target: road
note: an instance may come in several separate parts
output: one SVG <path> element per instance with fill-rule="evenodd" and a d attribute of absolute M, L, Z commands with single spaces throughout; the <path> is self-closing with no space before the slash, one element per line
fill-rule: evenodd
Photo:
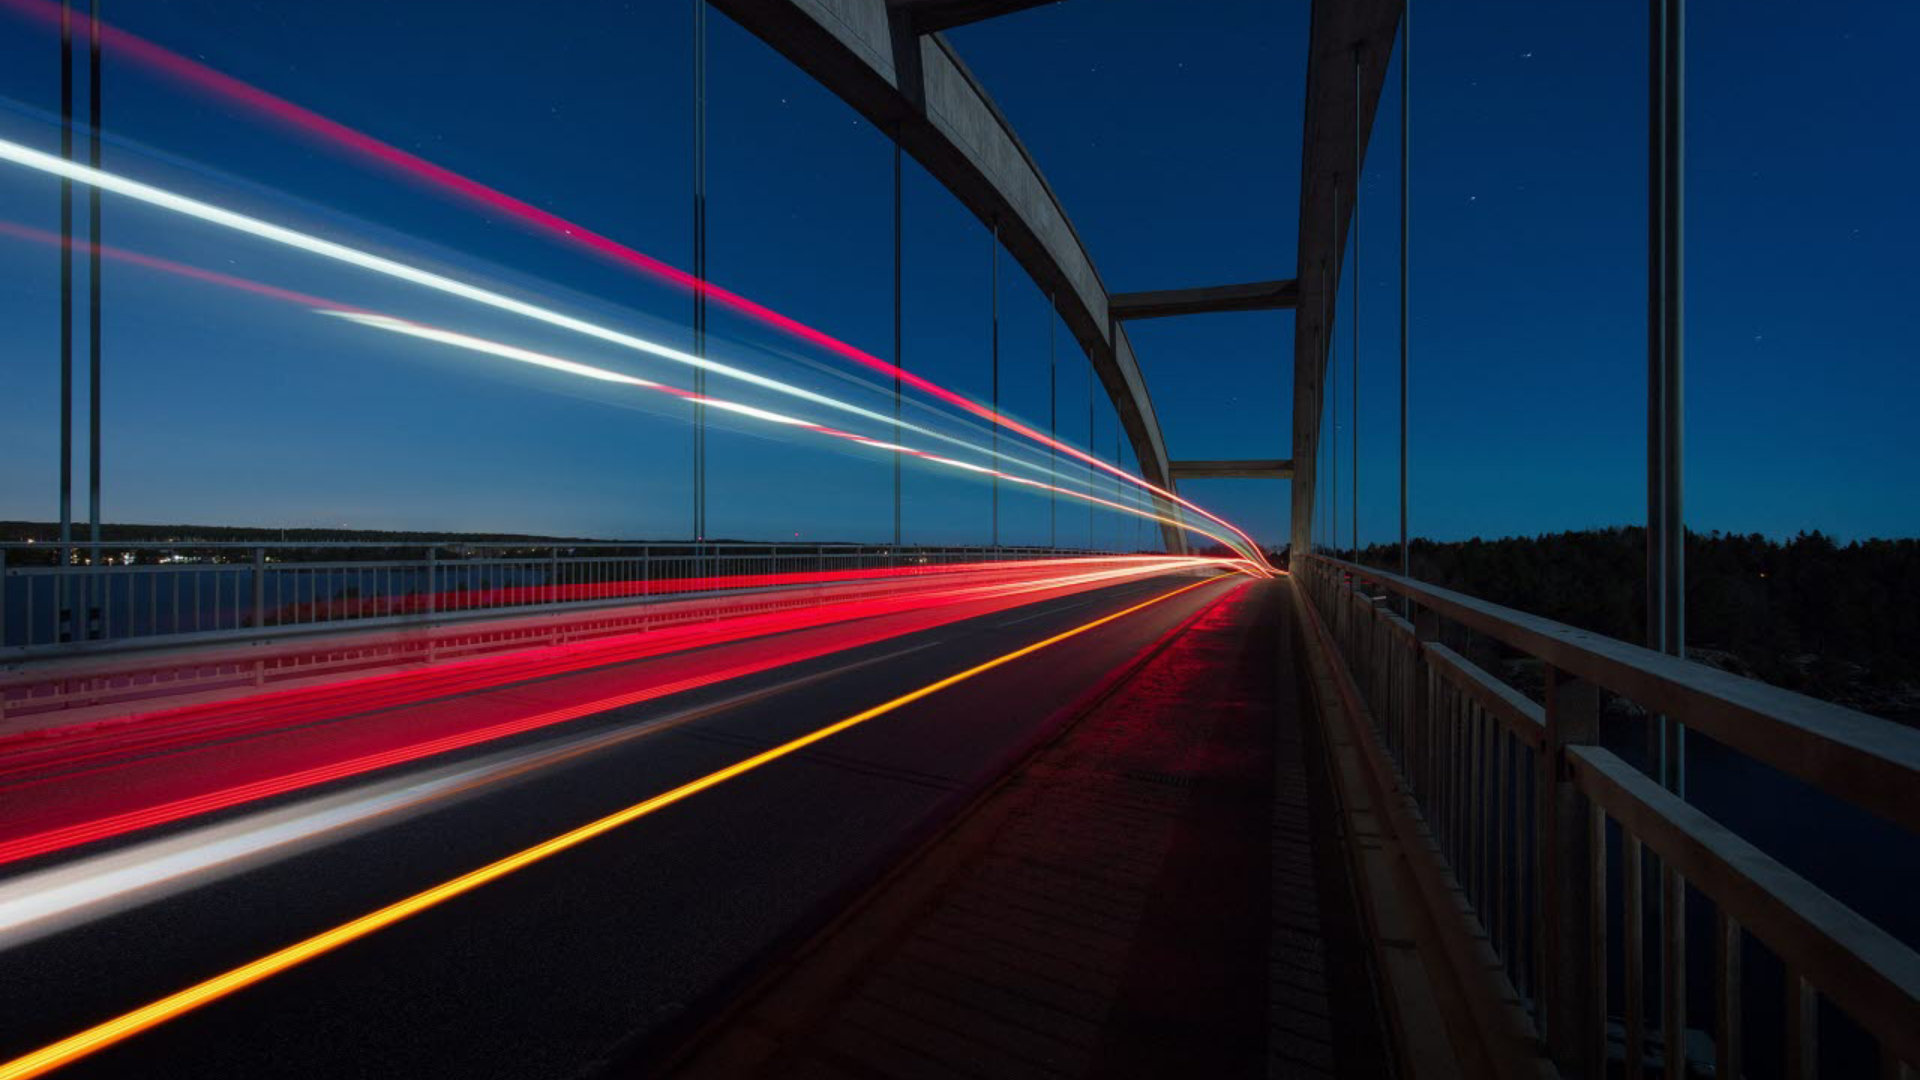
<path fill-rule="evenodd" d="M 946 688 L 459 895 L 73 1062 L 56 1075 L 80 1077 L 444 1076 L 567 1077 L 672 1038 L 738 986 L 740 980 L 831 913 L 1140 654 L 1245 578 L 1231 578 L 1189 590 Z M 535 764 L 414 812 L 391 815 L 227 875 L 192 879 L 194 887 L 14 946 L 0 956 L 0 1061 L 26 1053 L 860 712 L 1015 650 L 1200 581 L 1189 575 L 1125 582 L 855 645 L 421 763 L 421 771 L 517 753 Z M 472 708 L 552 707 L 554 688 L 541 684 L 488 691 Z"/>

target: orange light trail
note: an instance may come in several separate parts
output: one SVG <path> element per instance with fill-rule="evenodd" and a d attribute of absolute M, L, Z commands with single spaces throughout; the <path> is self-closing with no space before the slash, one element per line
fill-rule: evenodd
<path fill-rule="evenodd" d="M 43 1075 L 219 999 L 562 852 L 866 722 L 895 711 L 972 678 L 1185 593 L 1235 575 L 1221 574 L 1162 594 L 987 661 L 867 709 L 484 866 L 91 1027 L 0 1066 L 0 1080 L 26 1080 Z"/>

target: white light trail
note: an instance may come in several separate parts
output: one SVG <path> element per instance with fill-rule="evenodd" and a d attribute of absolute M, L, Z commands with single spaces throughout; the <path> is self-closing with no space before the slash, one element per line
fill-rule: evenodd
<path fill-rule="evenodd" d="M 429 271 L 227 209 L 0 138 L 0 159 L 252 236 L 586 336 L 661 359 L 693 367 L 788 396 L 981 452 L 982 448 L 964 440 L 787 383 L 677 349 Z M 1002 451 L 998 459 L 1062 482 L 1092 489 L 1076 479 Z M 1126 496 L 1145 502 L 1145 497 L 1129 491 Z"/>
<path fill-rule="evenodd" d="M 1233 547 L 1229 540 L 1210 530 L 1147 510 L 1018 476 L 981 465 L 934 454 L 905 445 L 883 443 L 855 433 L 839 431 L 815 423 L 747 405 L 687 392 L 618 372 L 490 340 L 383 315 L 341 310 L 315 309 L 319 313 L 370 327 L 582 376 L 667 393 L 683 399 L 773 423 L 796 426 L 864 445 L 887 449 L 941 465 L 1035 487 L 1188 531 Z"/>

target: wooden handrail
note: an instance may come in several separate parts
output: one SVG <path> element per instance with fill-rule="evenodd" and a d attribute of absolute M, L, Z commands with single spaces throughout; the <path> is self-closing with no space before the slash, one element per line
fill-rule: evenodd
<path fill-rule="evenodd" d="M 1580 746 L 1566 750 L 1576 783 L 1585 794 L 1739 923 L 1760 938 L 1782 961 L 1817 985 L 1820 992 L 1882 1039 L 1904 1061 L 1920 1061 L 1920 1028 L 1912 1022 L 1920 1013 L 1920 954 L 1602 747 Z"/>
<path fill-rule="evenodd" d="M 1920 827 L 1920 731 L 1813 698 L 1370 567 L 1317 555 L 1302 556 L 1410 599 L 1421 606 L 1698 731 L 1738 751 L 1915 833 Z"/>

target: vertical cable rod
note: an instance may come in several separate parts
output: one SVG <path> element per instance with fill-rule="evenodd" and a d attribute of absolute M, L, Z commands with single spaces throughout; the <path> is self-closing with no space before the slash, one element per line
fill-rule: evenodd
<path fill-rule="evenodd" d="M 73 321 L 72 250 L 73 236 L 72 181 L 63 177 L 60 182 L 60 324 L 59 328 L 60 372 L 60 484 L 59 495 L 61 560 L 64 565 L 69 560 L 68 545 L 72 543 L 73 403 Z M 60 60 L 61 155 L 64 161 L 73 161 L 72 93 L 73 59 L 70 0 L 62 0 L 60 27 Z"/>
<path fill-rule="evenodd" d="M 1338 475 L 1339 453 L 1338 424 L 1339 412 L 1337 355 L 1334 342 L 1333 321 L 1337 306 L 1340 248 L 1341 232 L 1338 227 L 1341 188 L 1336 175 L 1334 181 L 1332 222 L 1330 232 L 1335 244 L 1332 267 L 1328 271 L 1327 316 L 1327 367 L 1331 402 L 1329 417 L 1331 432 L 1331 452 L 1329 456 L 1329 543 L 1338 555 L 1339 494 Z"/>
<path fill-rule="evenodd" d="M 1654 650 L 1683 657 L 1685 648 L 1683 470 L 1683 353 L 1684 0 L 1649 0 L 1649 90 L 1647 522 L 1647 642 Z M 1669 718 L 1657 717 L 1650 733 L 1657 780 L 1684 795 L 1684 733 Z"/>
<path fill-rule="evenodd" d="M 89 240 L 89 520 L 90 562 L 97 566 L 100 560 L 101 524 L 102 435 L 101 338 L 101 193 L 98 185 L 88 185 Z M 102 162 L 101 50 L 99 0 L 91 0 L 89 11 L 89 165 L 97 171 Z M 93 602 L 89 589 L 89 606 Z"/>
<path fill-rule="evenodd" d="M 901 130 L 896 125 L 893 149 L 893 298 L 894 359 L 895 369 L 893 384 L 894 400 L 894 420 L 893 443 L 899 447 L 902 435 L 902 371 L 904 367 L 903 336 L 903 262 L 902 151 L 898 141 Z M 903 544 L 902 519 L 902 492 L 903 454 L 895 449 L 893 456 L 893 542 L 896 549 Z"/>
<path fill-rule="evenodd" d="M 1400 575 L 1410 578 L 1410 553 L 1408 533 L 1409 487 L 1408 456 L 1409 432 L 1409 239 L 1410 217 L 1410 57 L 1411 50 L 1410 23 L 1412 0 L 1403 0 L 1400 136 L 1401 144 L 1399 267 L 1400 274 L 1399 363 L 1399 523 Z M 1411 602 L 1403 597 L 1403 614 L 1410 615 Z"/>
<path fill-rule="evenodd" d="M 1333 468 L 1332 429 L 1337 417 L 1337 400 L 1330 386 L 1323 386 L 1323 395 L 1327 400 L 1320 415 L 1316 417 L 1316 448 L 1315 495 L 1319 505 L 1315 510 L 1320 542 L 1329 552 L 1333 549 L 1330 523 L 1333 515 L 1331 494 L 1334 472 Z M 1319 270 L 1322 281 L 1321 315 L 1327 353 L 1331 358 L 1332 342 L 1332 293 L 1330 284 L 1331 274 L 1328 261 L 1324 257 Z M 1318 481 L 1324 471 L 1329 481 L 1323 485 Z M 1337 378 L 1337 372 L 1329 372 L 1329 379 Z"/>
<path fill-rule="evenodd" d="M 707 273 L 706 138 L 707 71 L 706 24 L 706 0 L 693 0 L 693 227 L 694 263 L 693 318 L 694 356 L 704 358 L 706 354 L 707 304 L 705 281 Z M 694 402 L 693 505 L 694 536 L 697 542 L 706 540 L 706 409 L 702 399 Z M 693 388 L 697 398 L 704 399 L 706 383 L 704 366 L 696 366 L 693 375 Z"/>
<path fill-rule="evenodd" d="M 1089 354 L 1087 406 L 1088 426 L 1087 449 L 1089 456 L 1095 454 L 1094 407 L 1094 385 L 1097 377 L 1092 365 L 1092 358 Z M 1090 551 L 1094 546 L 1094 530 L 1095 504 L 1089 500 L 1087 505 L 1088 511 L 1087 537 L 1086 546 Z M 1086 467 L 1088 487 L 1089 491 L 1095 490 L 1095 482 L 1093 465 L 1090 460 Z"/>
<path fill-rule="evenodd" d="M 1056 291 L 1049 294 L 1050 311 L 1049 326 L 1049 435 L 1056 445 L 1049 446 L 1050 464 L 1050 519 L 1049 546 L 1057 548 L 1058 468 L 1057 354 L 1056 349 L 1056 334 L 1059 317 Z"/>
<path fill-rule="evenodd" d="M 1683 509 L 1684 444 L 1683 349 L 1684 309 L 1684 118 L 1685 0 L 1666 0 L 1667 41 L 1664 139 L 1666 143 L 1663 228 L 1665 257 L 1664 282 L 1664 483 L 1666 548 L 1664 562 L 1666 652 L 1676 656 L 1685 656 L 1685 519 Z M 1685 797 L 1685 731 L 1677 722 L 1669 725 L 1666 786 Z"/>
<path fill-rule="evenodd" d="M 1355 168 L 1355 188 L 1351 211 L 1353 254 L 1352 266 L 1355 284 L 1351 299 L 1352 306 L 1351 359 L 1352 364 L 1350 440 L 1352 459 L 1350 477 L 1352 490 L 1350 498 L 1352 557 L 1357 562 L 1360 557 L 1358 529 L 1359 489 L 1359 450 L 1358 427 L 1359 406 L 1360 296 L 1362 290 L 1360 236 L 1361 215 L 1359 211 L 1362 171 L 1362 143 L 1360 137 L 1361 85 L 1361 51 L 1357 46 L 1353 53 L 1354 92 L 1353 161 Z"/>
<path fill-rule="evenodd" d="M 73 410 L 73 204 L 71 179 L 61 178 L 59 203 L 61 240 L 59 259 L 59 342 L 60 388 L 59 406 L 60 474 L 59 499 L 60 528 L 59 562 L 64 567 L 72 562 Z M 61 0 L 60 49 L 61 154 L 64 161 L 73 161 L 72 97 L 73 59 L 70 0 Z M 56 616 L 61 640 L 76 640 L 80 618 L 70 607 L 72 597 L 64 574 L 57 585 Z"/>
<path fill-rule="evenodd" d="M 1000 544 L 999 522 L 1000 496 L 999 472 L 1001 467 L 999 410 L 1000 400 L 999 298 L 998 281 L 999 222 L 995 220 L 990 238 L 991 406 L 995 419 L 992 431 L 992 458 L 995 472 L 991 479 L 992 506 L 991 513 L 992 546 L 997 549 Z"/>

